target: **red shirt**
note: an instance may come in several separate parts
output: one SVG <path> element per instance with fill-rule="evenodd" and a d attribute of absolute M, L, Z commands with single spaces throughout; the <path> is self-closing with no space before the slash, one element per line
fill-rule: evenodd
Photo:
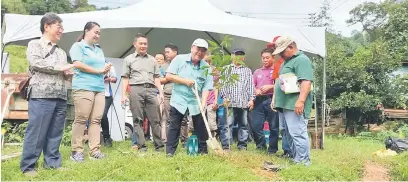
<path fill-rule="evenodd" d="M 284 61 L 281 57 L 279 60 L 275 61 L 274 66 L 273 64 L 273 69 L 274 71 L 272 73 L 272 79 L 275 80 L 278 78 L 279 78 L 279 73 L 281 65 Z"/>

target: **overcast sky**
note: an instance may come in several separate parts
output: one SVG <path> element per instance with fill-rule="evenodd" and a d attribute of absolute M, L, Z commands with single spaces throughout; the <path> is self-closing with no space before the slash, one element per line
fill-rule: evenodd
<path fill-rule="evenodd" d="M 304 26 L 308 24 L 308 14 L 318 12 L 324 0 L 208 0 L 215 6 L 225 11 L 229 11 L 236 14 L 241 14 L 250 17 L 264 18 L 271 21 L 300 26 Z M 361 25 L 348 26 L 345 22 L 349 17 L 349 11 L 359 4 L 360 4 L 366 1 L 378 2 L 381 0 L 327 0 L 331 3 L 331 8 L 330 12 L 334 22 L 334 29 L 338 32 L 345 36 L 349 36 L 353 30 L 361 30 Z M 88 0 L 90 4 L 93 4 L 99 7 L 108 6 L 113 8 L 118 7 L 125 7 L 139 2 L 143 0 Z M 154 11 L 154 7 L 150 8 Z M 172 9 L 168 11 L 171 13 Z"/>

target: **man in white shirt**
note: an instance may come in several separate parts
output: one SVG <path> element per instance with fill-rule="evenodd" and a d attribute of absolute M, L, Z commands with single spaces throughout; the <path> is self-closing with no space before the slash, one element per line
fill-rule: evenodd
<path fill-rule="evenodd" d="M 109 121 L 107 115 L 111 105 L 112 105 L 113 101 L 113 93 L 111 83 L 116 83 L 117 79 L 115 70 L 113 66 L 112 66 L 109 72 L 109 73 L 106 74 L 104 78 L 105 84 L 105 107 L 102 119 L 101 118 L 101 123 L 103 138 L 103 142 L 105 146 L 112 147 L 112 141 L 109 130 Z"/>

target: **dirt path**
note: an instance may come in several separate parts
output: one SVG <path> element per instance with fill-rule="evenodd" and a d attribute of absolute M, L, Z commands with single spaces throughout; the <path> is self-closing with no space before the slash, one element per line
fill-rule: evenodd
<path fill-rule="evenodd" d="M 269 171 L 264 170 L 263 166 L 263 162 L 267 159 L 267 155 L 265 158 L 264 156 L 260 157 L 255 155 L 253 155 L 249 158 L 244 158 L 241 156 L 234 153 L 235 154 L 230 155 L 226 155 L 222 157 L 230 163 L 241 168 L 248 168 L 255 174 L 263 177 L 269 180 L 278 180 L 279 178 L 276 173 Z"/>
<path fill-rule="evenodd" d="M 364 171 L 363 181 L 390 181 L 391 179 L 391 178 L 389 174 L 389 170 L 383 166 L 377 163 L 370 161 L 365 162 Z"/>

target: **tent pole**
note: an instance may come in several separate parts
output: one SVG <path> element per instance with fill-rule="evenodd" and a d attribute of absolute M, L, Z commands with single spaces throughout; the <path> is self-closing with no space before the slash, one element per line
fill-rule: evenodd
<path fill-rule="evenodd" d="M 120 55 L 119 58 L 123 58 L 134 46 L 132 45 L 122 54 L 121 53 L 121 57 Z M 147 36 L 153 29 L 154 28 L 151 28 L 143 35 Z"/>
<path fill-rule="evenodd" d="M 221 46 L 219 42 L 210 34 L 206 31 L 204 31 L 212 40 L 220 46 L 224 48 L 222 49 L 229 54 L 230 56 L 231 54 L 231 52 L 223 46 Z"/>
<path fill-rule="evenodd" d="M 314 117 L 315 117 L 315 136 L 314 140 L 316 142 L 312 144 L 314 145 L 312 145 L 313 147 L 318 140 L 318 113 L 317 100 L 316 93 L 314 93 L 314 101 L 315 113 Z M 316 146 L 316 148 L 319 148 L 319 146 Z M 313 82 L 314 88 L 315 86 Z M 313 142 L 313 139 L 312 140 Z"/>
<path fill-rule="evenodd" d="M 5 48 L 9 43 L 4 44 L 2 43 L 1 42 L 2 47 L 1 45 L 1 63 L 4 64 L 4 67 L 3 66 L 1 70 L 3 74 L 4 70 L 4 68 L 6 64 L 8 63 L 6 62 L 8 57 L 4 60 L 3 59 L 3 55 Z M 5 61 L 4 63 L 2 62 Z"/>
<path fill-rule="evenodd" d="M 122 58 L 135 46 L 132 45 L 118 58 Z"/>
<path fill-rule="evenodd" d="M 118 92 L 118 88 L 119 88 L 121 84 L 121 80 L 122 78 L 121 76 L 118 83 L 117 81 L 117 85 L 116 90 L 112 97 L 113 101 L 112 103 L 113 109 L 112 111 L 111 109 L 111 115 L 114 111 L 115 112 L 117 121 L 121 134 L 122 139 L 126 139 L 125 138 L 123 135 L 122 130 L 120 124 L 119 118 L 117 112 L 117 110 L 114 104 L 115 98 Z M 126 127 L 126 117 L 124 118 L 125 121 L 124 122 Z M 123 108 L 124 112 L 125 114 L 126 112 L 125 108 L 124 110 Z M 112 128 L 111 126 L 110 131 Z M 126 114 L 124 115 L 126 116 Z"/>
<path fill-rule="evenodd" d="M 322 99 L 322 139 L 321 144 L 323 150 L 324 148 L 324 141 L 325 133 L 326 115 L 326 59 L 324 56 L 323 61 L 323 82 Z"/>

